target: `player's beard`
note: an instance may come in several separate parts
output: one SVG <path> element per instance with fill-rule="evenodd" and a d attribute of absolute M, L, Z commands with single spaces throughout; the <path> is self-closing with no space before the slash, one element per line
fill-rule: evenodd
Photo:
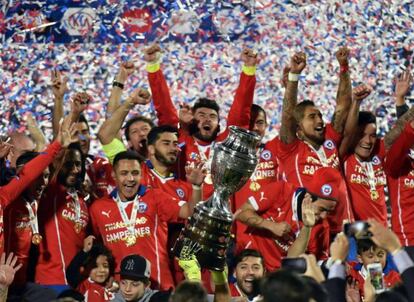
<path fill-rule="evenodd" d="M 156 149 L 155 148 L 155 153 L 154 155 L 157 160 L 158 161 L 168 167 L 170 167 L 174 165 L 177 161 L 178 157 L 178 154 L 176 155 L 174 160 L 171 160 L 165 156 L 160 152 Z"/>
<path fill-rule="evenodd" d="M 200 122 L 194 119 L 193 119 L 189 125 L 189 132 L 191 136 L 195 136 L 198 139 L 204 142 L 210 143 L 216 140 L 218 134 L 220 130 L 220 126 L 218 124 L 216 130 L 209 136 L 202 135 L 198 126 L 199 123 Z"/>

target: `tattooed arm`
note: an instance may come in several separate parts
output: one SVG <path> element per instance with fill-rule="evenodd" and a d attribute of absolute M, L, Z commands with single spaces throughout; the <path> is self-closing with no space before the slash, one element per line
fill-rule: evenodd
<path fill-rule="evenodd" d="M 294 117 L 294 110 L 297 103 L 298 85 L 298 79 L 299 75 L 306 66 L 306 56 L 304 52 L 295 53 L 291 60 L 289 70 L 289 74 L 288 79 L 286 83 L 286 87 L 283 102 L 282 117 L 280 133 L 279 135 L 281 140 L 284 144 L 289 144 L 293 142 L 296 138 L 296 131 L 297 123 Z"/>
<path fill-rule="evenodd" d="M 332 120 L 332 125 L 336 132 L 343 134 L 344 128 L 348 113 L 350 109 L 352 100 L 352 88 L 348 65 L 349 51 L 348 47 L 341 47 L 336 53 L 336 57 L 340 65 L 340 78 L 339 85 L 337 93 L 336 102 L 336 106 L 334 114 Z"/>

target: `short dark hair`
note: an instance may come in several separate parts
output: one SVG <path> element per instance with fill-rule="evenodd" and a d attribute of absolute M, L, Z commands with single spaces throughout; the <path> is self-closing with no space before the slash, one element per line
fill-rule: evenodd
<path fill-rule="evenodd" d="M 358 239 L 356 243 L 357 245 L 357 254 L 360 255 L 364 252 L 369 250 L 374 249 L 377 247 L 375 243 L 370 239 Z"/>
<path fill-rule="evenodd" d="M 99 256 L 105 256 L 107 259 L 109 266 L 109 274 L 108 278 L 112 276 L 113 276 L 115 269 L 115 260 L 111 250 L 101 244 L 98 243 L 93 245 L 86 258 L 82 265 L 85 269 L 85 278 L 89 277 L 90 271 L 95 268 L 97 267 L 96 261 Z"/>
<path fill-rule="evenodd" d="M 259 113 L 261 112 L 263 113 L 265 117 L 265 121 L 267 122 L 267 118 L 266 111 L 260 106 L 256 104 L 252 104 L 251 109 L 251 113 L 250 117 L 251 125 L 255 121 Z"/>
<path fill-rule="evenodd" d="M 253 249 L 243 249 L 235 258 L 235 262 L 234 260 L 235 267 L 247 257 L 253 257 L 260 258 L 261 260 L 262 265 L 264 266 L 264 258 L 262 254 L 257 250 Z"/>
<path fill-rule="evenodd" d="M 39 153 L 37 152 L 31 151 L 27 151 L 19 156 L 16 161 L 16 167 L 22 166 L 24 165 L 39 155 Z"/>
<path fill-rule="evenodd" d="M 207 293 L 206 291 L 200 283 L 187 281 L 183 281 L 177 286 L 175 291 L 171 297 L 171 301 L 174 302 L 207 302 Z"/>
<path fill-rule="evenodd" d="M 87 126 L 88 130 L 90 129 L 89 124 L 85 116 L 83 116 L 85 115 L 81 113 L 79 116 L 78 123 L 85 123 Z"/>
<path fill-rule="evenodd" d="M 166 133 L 175 133 L 178 137 L 178 132 L 177 128 L 169 125 L 160 125 L 162 126 L 157 126 L 152 128 L 148 134 L 147 139 L 147 144 L 150 145 L 154 145 L 158 139 L 159 139 L 161 134 Z"/>
<path fill-rule="evenodd" d="M 199 98 L 193 106 L 192 109 L 193 113 L 194 112 L 199 108 L 208 108 L 214 110 L 219 114 L 220 107 L 219 106 L 216 101 L 211 99 L 205 98 Z"/>
<path fill-rule="evenodd" d="M 293 113 L 293 115 L 297 123 L 300 123 L 304 117 L 304 113 L 307 107 L 314 107 L 315 105 L 315 103 L 313 101 L 309 100 L 305 100 L 295 106 Z"/>
<path fill-rule="evenodd" d="M 365 126 L 372 123 L 376 124 L 376 119 L 375 115 L 371 112 L 367 111 L 360 111 L 358 117 L 358 126 Z"/>
<path fill-rule="evenodd" d="M 152 129 L 154 126 L 154 122 L 150 119 L 144 116 L 136 116 L 131 118 L 126 122 L 124 127 L 125 135 L 126 140 L 129 141 L 130 139 L 129 131 L 131 126 L 135 123 L 138 122 L 143 122 L 149 124 Z"/>
<path fill-rule="evenodd" d="M 265 302 L 281 301 L 302 302 L 308 302 L 312 296 L 311 291 L 309 287 L 305 281 L 301 277 L 301 276 L 293 272 L 282 269 L 271 273 L 264 278 L 261 285 L 261 292 L 264 299 L 262 300 Z"/>
<path fill-rule="evenodd" d="M 120 160 L 135 160 L 139 163 L 143 162 L 142 161 L 142 156 L 141 156 L 135 151 L 130 150 L 126 150 L 115 155 L 113 162 L 113 167 L 115 168 Z"/>

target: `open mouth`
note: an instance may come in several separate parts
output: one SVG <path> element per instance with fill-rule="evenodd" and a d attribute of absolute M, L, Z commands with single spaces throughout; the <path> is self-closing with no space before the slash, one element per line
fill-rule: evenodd
<path fill-rule="evenodd" d="M 314 129 L 317 133 L 321 133 L 320 134 L 324 132 L 325 129 L 324 126 L 317 126 L 319 127 L 315 127 Z"/>
<path fill-rule="evenodd" d="M 366 150 L 370 150 L 371 148 L 371 146 L 369 145 L 360 145 L 361 148 Z"/>
<path fill-rule="evenodd" d="M 203 125 L 202 128 L 202 129 L 206 131 L 210 131 L 211 130 L 211 126 L 207 125 Z"/>

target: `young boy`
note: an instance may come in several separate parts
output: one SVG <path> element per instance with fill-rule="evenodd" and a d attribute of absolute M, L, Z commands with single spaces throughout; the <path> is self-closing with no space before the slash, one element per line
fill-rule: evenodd
<path fill-rule="evenodd" d="M 135 254 L 124 257 L 122 260 L 120 267 L 120 288 L 114 299 L 111 301 L 118 302 L 139 302 L 162 301 L 168 301 L 170 292 L 164 292 L 156 290 L 152 290 L 150 287 L 151 282 L 150 281 L 151 263 L 142 256 Z"/>
<path fill-rule="evenodd" d="M 400 282 L 400 278 L 399 273 L 395 271 L 390 269 L 387 265 L 387 252 L 383 249 L 376 246 L 374 242 L 370 239 L 358 239 L 357 242 L 357 256 L 358 262 L 349 262 L 348 269 L 348 276 L 354 279 L 358 282 L 360 294 L 363 296 L 364 290 L 364 282 L 368 275 L 367 265 L 374 263 L 380 263 L 382 267 L 383 271 L 383 276 L 384 284 L 386 288 L 390 288 Z"/>

